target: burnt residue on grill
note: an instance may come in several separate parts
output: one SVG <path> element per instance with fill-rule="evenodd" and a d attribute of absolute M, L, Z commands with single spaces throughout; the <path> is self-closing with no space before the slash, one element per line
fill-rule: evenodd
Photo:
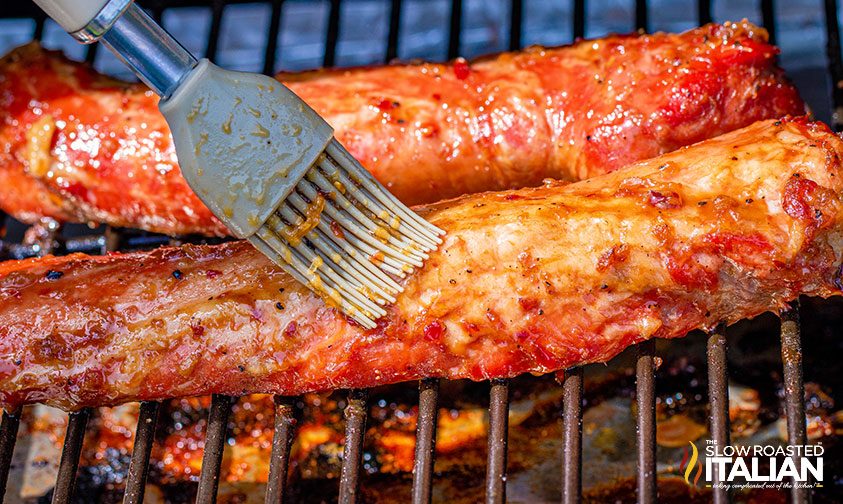
<path fill-rule="evenodd" d="M 583 416 L 583 501 L 588 502 L 635 502 L 635 437 L 636 389 L 634 348 L 610 367 L 593 366 L 585 370 Z M 656 397 L 658 488 L 660 502 L 710 502 L 709 491 L 689 487 L 675 470 L 682 449 L 670 446 L 698 434 L 707 425 L 706 336 L 700 334 L 656 349 Z M 558 501 L 561 491 L 562 387 L 550 377 L 522 377 L 510 383 L 507 498 L 522 501 Z M 805 399 L 809 442 L 821 441 L 826 449 L 826 487 L 814 493 L 814 502 L 843 502 L 843 452 L 838 437 L 843 427 L 838 395 L 843 383 L 839 362 L 829 362 L 829 357 L 839 355 L 843 342 L 836 333 L 843 320 L 840 301 L 802 301 L 802 316 Z M 778 320 L 770 316 L 729 328 L 728 366 L 731 386 L 731 435 L 734 442 L 764 434 L 773 439 L 782 428 L 784 396 Z M 484 492 L 487 457 L 485 419 L 488 415 L 489 383 L 443 382 L 439 399 L 439 428 L 432 494 L 435 501 L 476 502 Z M 361 493 L 364 501 L 407 502 L 411 496 L 414 429 L 418 392 L 415 383 L 369 391 L 368 431 L 363 444 Z M 156 429 L 146 496 L 149 502 L 192 502 L 195 498 L 210 398 L 165 402 Z M 335 501 L 342 462 L 344 392 L 325 395 L 308 395 L 298 402 L 303 411 L 290 463 L 291 497 L 299 502 Z M 234 405 L 228 424 L 228 444 L 222 462 L 220 502 L 262 501 L 272 439 L 272 397 L 242 399 Z M 95 411 L 88 425 L 74 500 L 78 502 L 120 502 L 128 471 L 137 412 L 125 407 Z M 173 242 L 169 238 L 123 230 L 95 230 L 96 235 L 65 242 L 55 240 L 56 223 L 31 227 L 21 241 L 8 235 L 24 234 L 19 227 L 6 234 L 7 218 L 0 214 L 0 259 L 30 257 L 49 251 L 98 253 L 154 247 Z M 33 407 L 22 411 L 17 455 L 31 447 L 24 438 L 40 431 L 54 446 L 23 463 L 12 461 L 10 485 L 20 489 L 22 472 L 50 467 L 49 452 L 57 458 L 65 428 L 33 417 Z M 843 80 L 836 0 L 824 0 L 831 82 Z M 271 1 L 271 15 L 263 68 L 266 74 L 274 71 L 283 0 Z M 331 0 L 323 62 L 333 64 L 339 39 L 341 1 Z M 44 34 L 45 16 L 30 2 L 4 4 L 0 16 L 34 18 L 36 40 Z M 447 47 L 451 57 L 460 53 L 463 1 L 452 0 Z M 402 0 L 391 0 L 385 60 L 397 56 Z M 511 0 L 509 49 L 522 46 L 524 1 Z M 207 55 L 215 56 L 226 1 L 214 0 Z M 574 38 L 586 35 L 586 0 L 574 0 L 571 20 Z M 763 20 L 772 37 L 777 36 L 773 1 L 759 1 Z M 842 127 L 843 87 L 832 85 L 832 97 L 837 110 L 831 122 L 837 131 Z M 166 7 L 197 2 L 142 1 L 159 21 Z M 647 1 L 635 1 L 635 27 L 649 25 Z M 696 1 L 698 24 L 712 20 L 712 1 Z M 785 502 L 786 494 L 773 492 L 740 497 L 758 502 Z M 17 416 L 3 419 L 2 432 L 5 445 L 18 428 Z M 31 501 L 47 501 L 54 477 L 37 488 L 48 494 Z M 89 46 L 85 60 L 94 61 L 97 45 Z"/>
<path fill-rule="evenodd" d="M 633 348 L 612 367 L 593 366 L 586 369 L 584 383 L 583 448 L 584 477 L 583 494 L 585 502 L 635 502 L 634 478 L 636 453 L 634 422 L 637 407 Z M 656 395 L 659 489 L 661 502 L 708 502 L 711 497 L 707 489 L 688 487 L 678 469 L 684 443 L 707 438 L 708 401 L 705 356 L 706 334 L 695 334 L 678 345 L 657 345 Z M 511 400 L 507 497 L 513 500 L 557 500 L 561 489 L 558 469 L 562 454 L 562 388 L 553 377 L 522 377 L 511 382 Z M 782 381 L 776 317 L 768 316 L 729 328 L 733 442 L 777 438 L 783 420 Z M 485 491 L 488 384 L 468 382 L 442 382 L 439 405 L 440 424 L 432 492 L 434 501 L 473 502 Z M 410 501 L 418 389 L 410 384 L 372 389 L 362 460 L 361 493 L 365 502 L 403 502 Z M 316 502 L 336 500 L 341 469 L 344 427 L 343 412 L 348 400 L 346 392 L 306 396 L 296 405 L 303 409 L 291 456 L 291 495 L 296 501 Z M 843 451 L 835 434 L 843 428 L 843 416 L 835 401 L 843 379 L 821 356 L 841 346 L 832 329 L 843 322 L 843 307 L 834 302 L 806 302 L 803 306 L 806 334 L 806 407 L 811 441 L 821 440 L 826 448 L 826 477 L 829 482 L 843 478 Z M 173 400 L 163 405 L 157 429 L 147 494 L 172 502 L 191 502 L 195 495 L 210 399 Z M 229 422 L 229 441 L 222 467 L 220 503 L 263 498 L 271 448 L 274 402 L 270 396 L 250 396 L 234 405 Z M 133 419 L 115 419 L 111 408 L 94 416 L 89 426 L 76 496 L 79 502 L 94 495 L 101 501 L 120 502 L 132 446 Z M 815 495 L 815 502 L 831 502 L 843 496 L 832 484 Z M 785 494 L 773 492 L 752 494 L 765 502 L 784 502 Z"/>

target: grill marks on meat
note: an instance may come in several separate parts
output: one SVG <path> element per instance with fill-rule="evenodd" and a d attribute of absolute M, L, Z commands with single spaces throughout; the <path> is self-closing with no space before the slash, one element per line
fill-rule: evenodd
<path fill-rule="evenodd" d="M 708 25 L 679 34 L 612 36 L 559 48 L 536 47 L 471 63 L 402 65 L 277 75 L 335 127 L 338 139 L 381 181 L 406 204 L 426 203 L 467 193 L 540 185 L 544 178 L 575 180 L 591 177 L 767 118 L 802 114 L 805 106 L 775 64 L 776 48 L 768 44 L 766 31 L 747 22 Z M 18 49 L 0 61 L 0 142 L 7 146 L 0 154 L 0 186 L 13 189 L 0 193 L 0 209 L 29 223 L 44 215 L 63 221 L 92 221 L 171 234 L 227 235 L 227 231 L 191 191 L 180 174 L 167 125 L 157 109 L 157 98 L 143 86 L 120 83 L 31 44 Z"/>
<path fill-rule="evenodd" d="M 631 344 L 653 337 L 679 337 L 691 330 L 776 310 L 799 295 L 828 296 L 838 294 L 843 227 L 840 195 L 843 142 L 823 125 L 799 119 L 764 122 L 585 182 L 463 197 L 417 210 L 448 232 L 444 245 L 405 282 L 405 290 L 373 331 L 362 330 L 296 283 L 245 242 L 161 249 L 149 252 L 97 257 L 74 255 L 3 263 L 0 267 L 0 401 L 6 408 L 37 401 L 67 409 L 145 399 L 257 392 L 295 394 L 307 391 L 371 386 L 432 376 L 479 379 L 557 370 L 580 364 L 606 361 Z M 652 192 L 675 195 L 676 205 L 652 204 Z"/>

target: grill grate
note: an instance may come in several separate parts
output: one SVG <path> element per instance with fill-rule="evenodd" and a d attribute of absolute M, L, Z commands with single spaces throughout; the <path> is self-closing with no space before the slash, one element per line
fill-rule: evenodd
<path fill-rule="evenodd" d="M 655 428 L 655 342 L 640 343 L 637 364 L 638 502 L 655 502 L 657 493 Z M 582 435 L 583 369 L 567 369 L 563 383 L 563 420 L 562 501 L 566 504 L 582 501 Z M 790 444 L 805 444 L 806 432 L 798 301 L 781 314 L 781 336 L 788 437 Z M 108 229 L 101 235 L 69 239 L 54 251 L 58 229 L 51 229 L 52 234 L 40 243 L 14 244 L 0 242 L 0 258 L 18 258 L 65 252 L 103 253 L 120 248 L 146 248 L 172 243 L 168 238 Z M 411 500 L 418 504 L 431 502 L 439 387 L 439 379 L 426 379 L 419 382 L 419 409 Z M 508 380 L 492 380 L 490 384 L 489 428 L 486 501 L 492 503 L 505 502 L 509 389 Z M 279 503 L 290 497 L 287 481 L 290 451 L 300 413 L 297 397 L 276 396 L 274 432 L 266 503 Z M 339 495 L 340 503 L 353 503 L 359 499 L 360 467 L 368 407 L 367 390 L 350 390 L 345 414 L 347 425 Z M 727 346 L 723 324 L 709 335 L 707 352 L 712 436 L 721 446 L 729 442 Z M 236 398 L 215 394 L 210 409 L 197 502 L 215 502 L 229 414 Z M 160 402 L 142 402 L 124 498 L 125 503 L 142 503 Z M 85 430 L 91 409 L 71 413 L 52 502 L 61 503 L 71 501 Z M 824 0 L 827 45 L 834 111 L 832 122 L 835 131 L 843 131 L 843 88 L 836 83 L 843 82 L 836 0 Z M 4 412 L 0 424 L 0 499 L 2 503 L 20 420 L 19 412 Z M 278 39 L 284 0 L 270 0 L 271 12 L 263 67 L 264 73 L 272 73 L 278 50 Z M 342 6 L 340 0 L 331 0 L 323 63 L 326 67 L 335 64 Z M 3 17 L 28 17 L 35 20 L 33 39 L 42 39 L 46 17 L 28 1 L 4 6 Z M 225 6 L 239 1 L 211 0 L 212 20 L 205 55 L 211 59 L 216 56 Z M 463 0 L 451 0 L 448 54 L 452 59 L 460 53 Z M 385 62 L 397 57 L 402 0 L 391 0 Z M 509 49 L 519 49 L 522 44 L 523 0 L 511 0 Z M 586 25 L 586 0 L 573 0 L 572 28 L 575 39 L 584 36 Z M 200 0 L 156 1 L 143 2 L 159 22 L 165 9 L 177 5 L 208 5 Z M 760 0 L 761 19 L 775 42 L 774 0 Z M 635 0 L 635 25 L 640 29 L 648 28 L 648 8 L 646 0 Z M 700 25 L 712 21 L 711 0 L 697 0 L 697 18 Z M 810 496 L 807 488 L 792 489 L 792 503 L 808 503 Z M 715 503 L 731 502 L 728 491 L 714 490 Z M 93 61 L 98 46 L 89 46 L 85 59 Z"/>
<path fill-rule="evenodd" d="M 143 502 L 146 481 L 149 470 L 149 461 L 154 439 L 154 433 L 160 407 L 160 403 L 152 401 L 141 402 L 132 456 L 128 473 L 124 500 L 125 504 L 138 504 Z"/>
<path fill-rule="evenodd" d="M 710 418 L 710 429 L 713 439 L 718 446 L 726 446 L 730 441 L 729 399 L 728 395 L 727 344 L 725 332 L 725 325 L 721 324 L 715 331 L 710 334 L 707 344 L 708 378 L 711 417 Z M 729 491 L 715 484 L 721 481 L 719 471 L 715 471 L 713 496 L 715 504 L 724 504 L 729 501 Z"/>

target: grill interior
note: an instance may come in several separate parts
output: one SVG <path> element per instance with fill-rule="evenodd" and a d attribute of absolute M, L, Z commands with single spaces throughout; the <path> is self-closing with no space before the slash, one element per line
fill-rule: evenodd
<path fill-rule="evenodd" d="M 111 251 L 153 247 L 180 242 L 166 237 L 104 227 L 97 234 L 61 239 L 58 226 L 46 226 L 38 237 L 20 243 L 0 242 L 0 259 L 80 252 L 102 254 Z M 637 437 L 637 502 L 655 502 L 657 494 L 656 462 L 655 379 L 656 354 L 653 340 L 639 345 L 636 365 Z M 559 462 L 563 503 L 576 503 L 582 500 L 582 451 L 583 369 L 568 369 L 561 384 L 563 399 L 563 457 Z M 798 301 L 781 314 L 781 340 L 788 442 L 797 446 L 807 443 Z M 507 439 L 510 385 L 508 380 L 492 380 L 489 384 L 489 420 L 485 502 L 498 503 L 506 501 Z M 412 485 L 413 503 L 431 502 L 438 407 L 439 379 L 423 379 L 419 384 L 419 408 Z M 367 390 L 349 390 L 345 411 L 346 433 L 338 500 L 343 503 L 358 502 L 362 451 L 369 405 Z M 265 499 L 267 503 L 284 501 L 290 497 L 287 476 L 291 448 L 300 411 L 295 397 L 274 397 L 275 414 L 269 479 Z M 209 414 L 196 502 L 215 502 L 219 482 L 222 457 L 227 437 L 227 421 L 236 397 L 214 395 Z M 708 336 L 707 349 L 711 436 L 721 447 L 729 443 L 727 343 L 724 325 Z M 142 503 L 160 402 L 143 402 L 141 406 L 124 498 L 125 503 Z M 91 411 L 87 409 L 70 415 L 52 502 L 70 502 L 73 494 L 84 434 Z M 205 55 L 213 60 L 217 54 L 225 6 L 239 1 L 156 0 L 141 2 L 159 21 L 167 8 L 211 4 L 212 17 Z M 843 82 L 836 0 L 824 0 L 829 78 L 833 84 Z M 0 502 L 5 490 L 20 420 L 19 412 L 4 412 L 0 424 Z M 271 0 L 271 10 L 263 60 L 263 72 L 274 72 L 284 0 Z M 330 0 L 322 65 L 333 66 L 336 61 L 341 17 L 341 0 Z M 45 16 L 29 1 L 9 3 L 0 7 L 0 17 L 14 18 L 27 17 L 35 20 L 34 39 L 44 36 Z M 460 54 L 464 6 L 462 0 L 450 0 L 447 53 L 450 59 Z M 385 62 L 397 57 L 403 0 L 390 0 Z M 522 47 L 523 0 L 510 0 L 508 47 L 513 50 Z M 586 35 L 586 0 L 573 0 L 571 27 L 575 38 Z M 832 84 L 832 127 L 840 132 L 843 115 L 843 87 Z M 773 0 L 763 0 L 759 5 L 762 20 L 774 42 L 776 38 L 776 18 Z M 635 0 L 635 26 L 643 30 L 648 28 L 648 2 Z M 712 1 L 698 0 L 696 4 L 696 23 L 703 24 L 712 21 Z M 794 487 L 790 495 L 793 503 L 807 503 L 810 498 L 810 489 Z M 730 502 L 732 496 L 725 490 L 716 487 L 712 494 L 716 503 Z M 86 59 L 93 62 L 98 48 L 94 45 L 87 48 Z"/>

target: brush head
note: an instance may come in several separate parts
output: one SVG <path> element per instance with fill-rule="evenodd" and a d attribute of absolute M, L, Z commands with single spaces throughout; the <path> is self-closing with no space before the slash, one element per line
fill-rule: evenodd
<path fill-rule="evenodd" d="M 172 96 L 160 102 L 159 107 L 171 128 L 182 173 L 194 192 L 228 227 L 237 237 L 247 238 L 255 233 L 320 156 L 333 137 L 333 129 L 295 94 L 274 79 L 262 75 L 224 70 L 203 58 L 179 85 Z"/>
<path fill-rule="evenodd" d="M 298 97 L 281 84 L 265 76 L 226 71 L 202 60 L 170 98 L 159 105 L 170 125 L 183 175 L 200 198 L 238 237 L 245 238 L 311 290 L 367 328 L 375 328 L 375 320 L 386 314 L 384 306 L 395 301 L 395 296 L 403 290 L 398 280 L 422 265 L 429 252 L 438 248 L 443 232 L 414 213 L 388 192 L 334 139 L 331 127 Z"/>

